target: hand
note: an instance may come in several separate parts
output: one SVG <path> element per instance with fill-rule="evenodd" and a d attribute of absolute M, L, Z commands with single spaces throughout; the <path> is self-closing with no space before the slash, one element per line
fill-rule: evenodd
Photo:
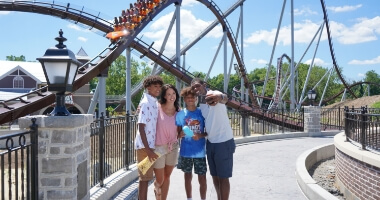
<path fill-rule="evenodd" d="M 197 141 L 198 140 L 203 137 L 202 136 L 200 133 L 194 133 L 194 136 L 193 134 L 192 138 Z"/>
<path fill-rule="evenodd" d="M 148 156 L 148 158 L 150 161 L 151 162 L 155 161 L 159 156 L 155 153 L 154 153 L 153 149 L 147 148 L 149 149 L 145 149 L 146 152 Z"/>
<path fill-rule="evenodd" d="M 178 139 L 185 137 L 185 134 L 182 130 L 177 136 Z"/>
<path fill-rule="evenodd" d="M 208 105 L 213 106 L 215 106 L 219 101 L 220 103 L 221 97 L 219 94 L 207 94 L 205 99 Z"/>

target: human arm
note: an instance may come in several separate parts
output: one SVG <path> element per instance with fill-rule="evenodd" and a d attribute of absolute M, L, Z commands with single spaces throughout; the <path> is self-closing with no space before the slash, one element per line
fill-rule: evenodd
<path fill-rule="evenodd" d="M 177 126 L 177 134 L 178 132 L 177 138 L 179 139 L 185 136 L 185 134 L 182 129 L 182 126 Z"/>
<path fill-rule="evenodd" d="M 207 137 L 207 133 L 205 132 L 203 133 L 193 133 L 195 134 L 191 137 L 195 140 L 199 140 L 199 139 Z"/>
<path fill-rule="evenodd" d="M 148 143 L 145 131 L 145 124 L 141 123 L 139 123 L 138 126 L 141 139 L 142 142 L 145 148 L 144 149 L 144 150 L 148 156 L 149 160 L 152 161 L 153 161 L 158 158 L 158 155 L 155 153 L 154 153 L 153 149 L 150 148 Z"/>
<path fill-rule="evenodd" d="M 217 103 L 226 104 L 228 101 L 228 96 L 225 94 L 221 92 L 217 91 L 211 91 L 213 92 L 208 92 L 206 96 L 206 100 L 207 104 L 211 106 L 215 106 Z"/>

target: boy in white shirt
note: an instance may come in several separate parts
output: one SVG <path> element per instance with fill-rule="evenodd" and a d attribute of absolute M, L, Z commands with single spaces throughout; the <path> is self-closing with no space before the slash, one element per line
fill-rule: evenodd
<path fill-rule="evenodd" d="M 144 96 L 139 105 L 140 108 L 138 118 L 138 131 L 136 135 L 135 142 L 135 147 L 137 154 L 137 161 L 138 163 L 147 157 L 152 161 L 158 158 L 158 155 L 154 153 L 156 134 L 156 124 L 158 116 L 158 111 L 157 98 L 160 94 L 163 83 L 161 77 L 155 75 L 146 77 L 143 83 L 145 89 L 148 93 L 144 93 Z M 139 170 L 139 177 L 138 200 L 147 200 L 147 195 L 148 185 L 149 181 L 153 179 L 153 167 L 151 167 L 144 176 Z"/>

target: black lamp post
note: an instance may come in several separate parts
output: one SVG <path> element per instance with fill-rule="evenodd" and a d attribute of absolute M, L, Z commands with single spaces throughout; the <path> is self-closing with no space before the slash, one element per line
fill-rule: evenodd
<path fill-rule="evenodd" d="M 45 55 L 37 59 L 42 65 L 47 82 L 49 91 L 56 93 L 56 105 L 54 109 L 50 114 L 53 116 L 67 116 L 71 113 L 66 109 L 65 104 L 65 94 L 66 94 L 72 91 L 72 87 L 78 68 L 81 63 L 77 60 L 74 54 L 71 50 L 67 49 L 63 43 L 67 39 L 61 35 L 63 35 L 63 31 L 61 29 L 59 32 L 59 37 L 54 38 L 60 43 L 46 50 Z"/>
<path fill-rule="evenodd" d="M 309 90 L 307 94 L 308 98 L 310 102 L 310 106 L 312 106 L 314 103 L 315 98 L 316 100 L 316 94 L 315 90 L 311 89 L 313 90 Z"/>

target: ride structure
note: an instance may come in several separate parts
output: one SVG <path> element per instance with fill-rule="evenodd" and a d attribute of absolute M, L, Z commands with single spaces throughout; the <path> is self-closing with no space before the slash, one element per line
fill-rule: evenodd
<path fill-rule="evenodd" d="M 297 119 L 287 121 L 284 125 L 280 119 L 276 120 L 276 116 L 268 111 L 280 108 L 285 108 L 287 103 L 292 107 L 299 109 L 305 100 L 303 91 L 297 102 L 294 96 L 294 83 L 298 65 L 303 60 L 303 56 L 295 66 L 293 58 L 284 54 L 277 61 L 276 78 L 269 77 L 272 60 L 274 55 L 279 28 L 277 32 L 270 61 L 268 66 L 266 78 L 263 82 L 263 87 L 261 96 L 256 90 L 255 83 L 249 80 L 243 57 L 243 49 L 238 46 L 238 35 L 235 36 L 226 17 L 240 6 L 241 10 L 237 31 L 243 32 L 243 8 L 244 0 L 239 0 L 223 13 L 214 1 L 204 0 L 198 0 L 214 14 L 216 20 L 212 23 L 193 41 L 180 50 L 179 39 L 176 40 L 176 54 L 169 58 L 162 54 L 166 41 L 160 50 L 155 49 L 137 36 L 157 15 L 171 5 L 175 5 L 175 10 L 169 30 L 171 29 L 176 21 L 177 38 L 179 38 L 180 11 L 181 0 L 166 0 L 142 1 L 138 0 L 127 9 L 122 11 L 120 16 L 114 17 L 114 22 L 101 18 L 100 13 L 96 14 L 87 13 L 82 9 L 71 7 L 69 3 L 65 5 L 33 1 L 0 1 L 0 11 L 10 11 L 29 12 L 57 17 L 85 26 L 92 30 L 101 34 L 110 40 L 110 45 L 78 70 L 78 74 L 73 84 L 73 92 L 81 87 L 106 69 L 126 50 L 128 64 L 131 48 L 141 53 L 141 57 L 149 58 L 155 65 L 153 73 L 158 74 L 165 70 L 177 77 L 177 82 L 183 82 L 189 84 L 194 76 L 181 65 L 181 57 L 185 55 L 188 50 L 211 30 L 218 25 L 222 26 L 223 36 L 219 48 L 224 44 L 224 73 L 225 77 L 224 92 L 227 92 L 228 82 L 234 58 L 236 60 L 235 69 L 241 80 L 241 85 L 233 90 L 240 95 L 229 95 L 229 100 L 227 104 L 230 108 L 241 111 L 253 116 L 257 116 L 264 120 L 269 120 L 276 124 L 282 123 L 285 127 L 290 127 L 297 130 L 302 130 L 303 126 Z M 17 98 L 1 102 L 0 113 L 0 124 L 9 122 L 43 108 L 54 102 L 54 95 L 45 87 Z M 307 51 L 319 32 L 319 40 L 324 26 L 327 30 L 331 56 L 333 60 L 334 68 L 345 88 L 341 93 L 337 94 L 334 98 L 347 91 L 356 97 L 344 79 L 337 64 L 333 48 L 325 2 L 321 0 L 324 16 L 324 20 L 308 47 Z M 276 80 L 275 89 L 271 97 L 265 96 L 264 92 L 268 81 Z M 126 102 L 130 102 L 132 94 L 142 87 L 140 83 L 132 89 L 127 85 Z M 227 39 L 230 43 L 233 54 L 231 58 L 229 71 L 227 65 Z M 282 68 L 282 58 L 286 58 L 290 65 L 285 73 Z M 270 99 L 269 110 L 263 109 L 263 99 Z M 279 26 L 280 28 L 286 0 L 284 0 Z M 331 76 L 333 70 L 329 70 L 320 80 L 324 79 L 327 75 Z M 291 96 L 289 100 L 285 99 L 285 95 L 289 92 Z M 308 71 L 309 76 L 313 63 L 313 61 Z M 241 33 L 241 46 L 243 46 L 243 38 Z M 306 79 L 304 89 L 308 87 Z M 311 87 L 314 89 L 319 84 Z M 168 38 L 169 29 L 165 41 Z M 129 104 L 126 110 L 130 110 Z M 28 97 L 26 101 L 22 98 Z M 14 101 L 18 103 L 9 104 Z"/>

